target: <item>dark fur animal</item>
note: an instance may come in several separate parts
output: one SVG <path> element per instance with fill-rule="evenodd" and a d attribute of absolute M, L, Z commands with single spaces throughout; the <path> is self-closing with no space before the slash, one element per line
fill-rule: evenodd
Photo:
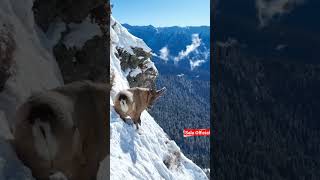
<path fill-rule="evenodd" d="M 115 100 L 114 106 L 116 111 L 124 121 L 127 116 L 130 116 L 137 128 L 138 130 L 138 124 L 142 125 L 141 124 L 141 120 L 140 118 L 142 111 L 146 109 L 146 108 L 150 108 L 157 99 L 165 92 L 166 88 L 163 88 L 157 91 L 153 89 L 134 87 L 136 88 L 129 88 L 131 89 L 121 91 L 116 95 Z"/>
<path fill-rule="evenodd" d="M 100 162 L 106 157 L 110 147 L 109 140 L 110 135 L 108 130 L 109 124 L 106 120 L 109 118 L 107 114 L 108 94 L 110 90 L 109 86 L 105 84 L 100 84 L 89 81 L 76 82 L 31 96 L 19 109 L 17 113 L 17 123 L 14 130 L 15 139 L 12 141 L 18 156 L 32 171 L 33 176 L 38 179 L 52 179 L 53 174 L 59 172 L 63 174 L 70 180 L 95 180 L 98 170 Z"/>

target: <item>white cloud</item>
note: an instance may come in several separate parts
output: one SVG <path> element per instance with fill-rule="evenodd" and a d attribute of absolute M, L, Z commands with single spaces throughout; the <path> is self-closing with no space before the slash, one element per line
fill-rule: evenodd
<path fill-rule="evenodd" d="M 193 70 L 197 67 L 198 67 L 206 61 L 204 60 L 198 60 L 194 61 L 190 60 L 189 59 L 191 70 Z"/>
<path fill-rule="evenodd" d="M 264 27 L 267 26 L 270 21 L 277 15 L 282 16 L 280 15 L 286 14 L 292 11 L 295 7 L 304 3 L 306 1 L 304 0 L 256 0 L 256 7 L 258 15 L 260 26 L 260 27 Z"/>
<path fill-rule="evenodd" d="M 282 50 L 288 46 L 285 44 L 280 44 L 278 45 L 277 45 L 275 49 L 279 51 Z"/>
<path fill-rule="evenodd" d="M 159 56 L 155 53 L 151 52 L 151 55 L 157 57 Z"/>
<path fill-rule="evenodd" d="M 164 61 L 168 61 L 169 53 L 170 52 L 168 48 L 167 47 L 166 45 L 165 47 L 164 47 L 159 50 L 160 54 L 160 58 L 164 60 Z"/>
<path fill-rule="evenodd" d="M 178 56 L 174 58 L 175 63 L 179 61 L 187 56 L 192 52 L 196 50 L 200 45 L 201 43 L 201 39 L 199 38 L 199 34 L 192 34 L 192 44 L 186 46 L 186 50 L 184 51 L 185 50 L 180 51 Z"/>
<path fill-rule="evenodd" d="M 219 41 L 217 41 L 217 45 L 221 46 L 222 47 L 229 47 L 240 43 L 235 39 L 231 38 L 228 38 L 227 41 L 223 42 Z"/>

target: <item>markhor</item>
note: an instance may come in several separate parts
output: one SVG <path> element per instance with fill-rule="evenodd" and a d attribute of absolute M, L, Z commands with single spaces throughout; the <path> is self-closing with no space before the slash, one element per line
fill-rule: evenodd
<path fill-rule="evenodd" d="M 109 124 L 107 120 L 108 116 L 107 114 L 109 99 L 108 97 L 110 89 L 109 85 L 87 81 L 79 81 L 58 88 L 33 95 L 18 109 L 17 116 L 17 124 L 13 130 L 15 138 L 13 144 L 18 156 L 32 171 L 33 176 L 38 179 L 61 179 L 61 176 L 70 180 L 83 180 L 96 179 L 97 174 L 100 162 L 106 157 L 110 147 L 109 141 L 110 135 L 108 129 Z"/>
<path fill-rule="evenodd" d="M 142 111 L 146 109 L 146 108 L 150 108 L 155 101 L 156 100 L 165 92 L 166 88 L 163 88 L 157 91 L 154 89 L 143 88 L 135 87 L 136 88 L 131 88 L 127 90 L 120 91 L 115 98 L 115 104 L 114 102 L 116 112 L 117 112 L 124 121 L 127 116 L 130 116 L 137 128 L 138 130 L 138 124 L 142 125 L 141 124 L 141 120 L 140 118 Z"/>

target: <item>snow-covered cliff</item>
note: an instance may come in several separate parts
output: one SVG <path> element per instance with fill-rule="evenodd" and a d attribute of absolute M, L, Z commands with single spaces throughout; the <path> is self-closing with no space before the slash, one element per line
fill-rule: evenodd
<path fill-rule="evenodd" d="M 16 109 L 31 93 L 56 87 L 63 83 L 60 71 L 54 57 L 50 51 L 43 43 L 45 36 L 39 29 L 35 23 L 32 8 L 34 0 L 19 1 L 15 0 L 0 0 L 0 7 L 0 82 L 1 86 L 0 91 L 0 179 L 33 179 L 31 175 L 31 171 L 26 167 L 22 163 L 17 157 L 11 146 L 3 139 L 12 139 L 11 129 L 14 123 L 14 118 Z"/>
<path fill-rule="evenodd" d="M 7 60 L 10 61 L 10 67 L 8 67 L 9 74 L 4 87 L 0 93 L 0 114 L 2 110 L 4 118 L 8 118 L 9 124 L 13 123 L 12 119 L 14 115 L 16 107 L 24 101 L 32 92 L 55 87 L 62 84 L 62 79 L 55 60 L 53 56 L 48 49 L 46 49 L 42 43 L 39 30 L 35 24 L 32 9 L 33 0 L 28 0 L 23 3 L 19 1 L 2 0 L 0 3 L 0 32 L 1 30 L 0 39 L 5 39 L 6 37 L 12 37 L 10 41 L 2 41 L 0 45 L 2 55 L 11 45 L 13 48 L 11 58 Z M 2 63 L 4 59 L 0 58 Z"/>
<path fill-rule="evenodd" d="M 66 82 L 73 80 L 78 80 L 91 78 L 96 79 L 103 76 L 105 72 L 99 69 L 107 70 L 108 49 L 106 49 L 104 45 L 107 39 L 102 37 L 102 21 L 108 16 L 103 5 L 109 1 L 104 0 L 92 1 L 88 0 L 63 2 L 59 0 L 55 0 L 50 3 L 38 0 L 27 0 L 23 1 L 15 0 L 1 0 L 0 3 L 0 180 L 12 179 L 27 180 L 33 179 L 30 171 L 28 167 L 24 166 L 7 140 L 14 138 L 11 132 L 15 124 L 15 116 L 17 108 L 32 94 L 36 92 L 54 88 L 62 85 Z M 106 163 L 102 163 L 98 176 L 102 180 L 107 179 Z"/>
<path fill-rule="evenodd" d="M 114 84 L 111 92 L 110 101 L 110 127 L 111 131 L 110 148 L 110 166 L 111 179 L 127 179 L 125 178 L 135 179 L 208 179 L 202 169 L 200 168 L 190 160 L 184 156 L 180 149 L 173 140 L 171 140 L 148 112 L 144 111 L 141 116 L 141 127 L 137 131 L 134 125 L 125 123 L 114 110 L 113 105 L 113 100 L 115 96 L 120 90 L 129 88 L 129 83 L 127 79 L 130 78 L 130 73 L 134 72 L 138 74 L 146 72 L 149 68 L 156 72 L 156 69 L 150 59 L 146 59 L 148 65 L 146 69 L 138 69 L 139 65 L 136 69 L 124 69 L 120 66 L 122 59 L 118 52 L 119 48 L 134 56 L 133 49 L 140 48 L 144 51 L 150 53 L 151 49 L 140 39 L 130 34 L 121 24 L 111 17 L 110 29 L 111 43 L 110 58 L 111 70 L 114 74 Z"/>

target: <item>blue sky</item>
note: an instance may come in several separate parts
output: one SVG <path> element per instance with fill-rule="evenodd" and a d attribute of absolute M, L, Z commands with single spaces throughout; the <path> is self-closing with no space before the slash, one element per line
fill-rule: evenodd
<path fill-rule="evenodd" d="M 191 26 L 210 25 L 210 0 L 111 0 L 111 3 L 115 5 L 112 11 L 112 15 L 121 23 L 127 23 L 131 25 L 152 25 L 157 27 L 172 26 Z"/>

